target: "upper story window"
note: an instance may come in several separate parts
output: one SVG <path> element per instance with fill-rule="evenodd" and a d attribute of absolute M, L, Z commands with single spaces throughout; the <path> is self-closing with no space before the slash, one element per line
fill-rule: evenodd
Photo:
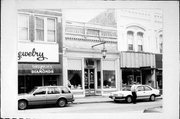
<path fill-rule="evenodd" d="M 163 34 L 159 35 L 159 48 L 161 54 L 163 51 L 163 35 L 161 35 Z"/>
<path fill-rule="evenodd" d="M 24 41 L 28 41 L 29 39 L 28 35 L 29 37 L 29 16 L 24 14 L 19 14 L 18 21 L 18 28 L 19 36 L 19 40 Z"/>
<path fill-rule="evenodd" d="M 137 35 L 137 39 L 138 47 L 138 51 L 143 51 L 143 33 L 142 32 L 138 32 Z"/>
<path fill-rule="evenodd" d="M 100 31 L 98 30 L 88 29 L 87 31 L 87 35 L 95 36 L 99 36 Z"/>
<path fill-rule="evenodd" d="M 127 29 L 127 38 L 128 50 L 138 51 L 139 52 L 143 52 L 145 48 L 144 47 L 145 42 L 144 37 L 146 30 L 143 28 L 137 25 L 130 25 L 132 26 L 128 26 Z"/>
<path fill-rule="evenodd" d="M 43 17 L 36 16 L 35 21 L 35 41 L 46 42 L 56 42 L 56 22 L 55 18 L 51 18 Z"/>
<path fill-rule="evenodd" d="M 128 50 L 134 50 L 133 46 L 134 38 L 134 32 L 130 31 L 128 31 L 127 34 L 128 46 Z"/>
<path fill-rule="evenodd" d="M 36 40 L 39 41 L 44 41 L 44 19 L 39 17 L 36 17 Z"/>
<path fill-rule="evenodd" d="M 56 34 L 55 25 L 55 19 L 52 19 L 48 18 L 47 21 L 47 29 L 48 33 L 46 34 L 48 34 L 47 39 L 49 42 L 55 42 L 55 32 Z"/>

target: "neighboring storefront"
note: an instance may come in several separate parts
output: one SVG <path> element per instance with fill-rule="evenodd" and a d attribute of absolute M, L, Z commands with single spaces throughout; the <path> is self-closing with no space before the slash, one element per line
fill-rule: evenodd
<path fill-rule="evenodd" d="M 121 64 L 122 80 L 122 86 L 132 85 L 133 83 L 134 82 L 138 84 L 144 84 L 149 85 L 153 87 L 157 87 L 155 85 L 156 82 L 155 77 L 155 55 L 151 53 L 132 52 L 128 51 L 130 52 L 126 51 L 128 52 L 121 52 L 121 56 L 120 60 Z"/>
<path fill-rule="evenodd" d="M 33 89 L 36 86 L 58 85 L 60 85 L 62 84 L 62 62 L 58 59 L 62 57 L 60 55 L 59 57 L 58 51 L 59 47 L 58 44 L 37 44 L 33 43 L 29 44 L 25 43 L 19 43 L 18 46 L 18 63 L 18 93 L 26 93 Z"/>
<path fill-rule="evenodd" d="M 18 50 L 17 54 L 18 66 L 18 93 L 26 93 L 33 89 L 35 86 L 58 85 L 63 85 L 62 78 L 62 38 L 61 17 L 62 15 L 61 10 L 49 10 L 25 9 L 21 9 L 19 10 L 18 11 Z"/>

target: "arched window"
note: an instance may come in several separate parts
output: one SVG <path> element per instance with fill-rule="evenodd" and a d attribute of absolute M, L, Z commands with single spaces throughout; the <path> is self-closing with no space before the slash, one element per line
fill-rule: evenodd
<path fill-rule="evenodd" d="M 128 46 L 128 50 L 134 50 L 133 44 L 134 40 L 134 32 L 132 31 L 128 31 L 127 34 Z"/>
<path fill-rule="evenodd" d="M 137 35 L 137 41 L 138 47 L 138 51 L 143 51 L 143 35 L 145 35 L 141 32 L 138 32 Z"/>
<path fill-rule="evenodd" d="M 159 48 L 161 54 L 163 51 L 163 35 L 161 33 L 159 36 Z"/>

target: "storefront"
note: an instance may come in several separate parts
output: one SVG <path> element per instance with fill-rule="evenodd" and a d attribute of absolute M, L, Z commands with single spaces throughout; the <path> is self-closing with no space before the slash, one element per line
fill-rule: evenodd
<path fill-rule="evenodd" d="M 30 91 L 36 86 L 40 86 L 57 85 L 61 85 L 63 84 L 62 79 L 62 57 L 58 52 L 59 48 L 58 44 L 49 44 L 29 43 L 25 43 L 23 42 L 18 44 L 18 93 L 26 93 Z"/>
<path fill-rule="evenodd" d="M 155 82 L 156 84 L 155 77 L 155 55 L 151 53 L 146 53 L 128 52 L 122 52 L 121 55 L 121 63 L 122 81 L 122 86 L 132 85 L 133 83 L 134 82 L 138 84 L 145 84 L 149 85 L 153 87 L 155 87 Z"/>
<path fill-rule="evenodd" d="M 26 93 L 30 91 L 36 86 L 43 86 L 54 85 L 58 85 L 62 84 L 62 72 L 61 65 L 59 64 L 18 64 L 18 88 L 18 93 Z"/>
<path fill-rule="evenodd" d="M 113 91 L 117 91 L 119 86 L 120 87 L 118 82 L 119 76 L 118 74 L 119 70 L 118 71 L 119 61 L 118 54 L 116 53 L 109 53 L 105 59 L 102 56 L 101 52 L 91 51 L 74 51 L 70 49 L 66 51 L 66 53 L 63 58 L 64 65 L 63 70 L 64 78 L 64 85 L 68 85 L 71 89 L 75 96 L 79 96 L 84 97 L 84 96 L 101 95 L 105 95 Z"/>

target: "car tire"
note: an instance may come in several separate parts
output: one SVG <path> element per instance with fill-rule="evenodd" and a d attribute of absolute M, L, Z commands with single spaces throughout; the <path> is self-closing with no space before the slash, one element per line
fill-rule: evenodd
<path fill-rule="evenodd" d="M 65 107 L 66 105 L 66 100 L 64 99 L 59 99 L 57 103 L 59 107 Z"/>
<path fill-rule="evenodd" d="M 126 98 L 126 102 L 129 103 L 133 102 L 132 101 L 132 96 L 127 96 Z"/>
<path fill-rule="evenodd" d="M 156 98 L 155 95 L 151 95 L 150 97 L 150 101 L 155 101 Z"/>
<path fill-rule="evenodd" d="M 18 102 L 18 109 L 23 110 L 27 108 L 27 101 L 23 100 L 22 100 Z"/>

